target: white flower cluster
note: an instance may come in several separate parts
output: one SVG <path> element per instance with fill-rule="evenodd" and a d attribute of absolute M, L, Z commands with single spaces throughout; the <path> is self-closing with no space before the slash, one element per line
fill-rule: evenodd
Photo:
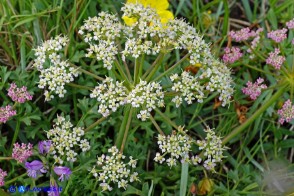
<path fill-rule="evenodd" d="M 162 25 L 159 17 L 155 10 L 149 7 L 144 8 L 144 6 L 140 4 L 130 4 L 128 3 L 121 9 L 124 14 L 122 18 L 128 18 L 134 21 L 133 25 L 129 27 L 125 27 L 124 32 L 127 39 L 125 44 L 125 48 L 122 52 L 122 58 L 125 59 L 125 56 L 131 56 L 135 58 L 139 57 L 139 55 L 144 54 L 150 55 L 151 54 L 155 55 L 159 53 L 161 49 L 160 45 L 152 40 L 156 37 L 161 37 L 164 35 Z"/>
<path fill-rule="evenodd" d="M 170 135 L 166 136 L 158 135 L 158 143 L 161 153 L 157 152 L 154 161 L 161 163 L 166 162 L 168 166 L 172 167 L 176 165 L 178 158 L 181 158 L 181 162 L 187 162 L 191 164 L 196 165 L 201 164 L 202 160 L 198 155 L 192 156 L 189 155 L 193 144 L 199 145 L 199 150 L 203 150 L 203 156 L 207 159 L 203 162 L 203 166 L 208 170 L 214 171 L 214 167 L 216 166 L 216 163 L 221 162 L 222 158 L 224 158 L 223 151 L 227 148 L 222 146 L 222 142 L 220 137 L 216 136 L 214 132 L 208 127 L 205 131 L 207 134 L 205 140 L 199 140 L 195 141 L 195 140 L 191 138 L 186 134 L 187 130 L 184 130 L 184 127 L 179 127 L 177 132 L 175 131 Z M 165 156 L 170 157 L 166 159 Z"/>
<path fill-rule="evenodd" d="M 138 174 L 137 172 L 131 172 L 131 168 L 136 168 L 137 160 L 132 159 L 131 155 L 129 158 L 129 162 L 128 163 L 124 163 L 126 156 L 119 152 L 117 148 L 114 145 L 112 148 L 108 149 L 109 154 L 111 155 L 106 155 L 102 154 L 102 156 L 97 158 L 97 164 L 99 169 L 95 169 L 97 168 L 95 166 L 91 171 L 98 181 L 101 182 L 100 185 L 102 187 L 103 191 L 110 191 L 113 189 L 110 185 L 111 181 L 113 183 L 117 183 L 118 187 L 118 188 L 122 188 L 126 189 L 128 185 L 129 182 L 139 181 Z"/>
<path fill-rule="evenodd" d="M 84 25 L 80 28 L 79 33 L 84 36 L 84 41 L 90 45 L 88 49 L 87 57 L 96 57 L 97 60 L 102 60 L 105 68 L 110 69 L 112 68 L 112 64 L 115 58 L 118 53 L 118 48 L 115 43 L 116 38 L 120 37 L 122 26 L 119 21 L 116 15 L 112 15 L 101 11 L 97 17 L 90 18 L 85 21 Z"/>
<path fill-rule="evenodd" d="M 120 106 L 125 104 L 125 100 L 127 89 L 124 85 L 123 87 L 123 82 L 117 82 L 119 81 L 114 82 L 112 78 L 108 77 L 106 77 L 106 78 L 102 83 L 95 87 L 95 88 L 90 95 L 91 98 L 97 98 L 97 101 L 100 103 L 99 106 L 98 112 L 102 114 L 105 117 L 109 115 L 110 111 L 115 112 L 118 108 Z"/>
<path fill-rule="evenodd" d="M 52 127 L 55 127 L 47 132 L 47 138 L 52 141 L 53 150 L 51 152 L 54 156 L 55 161 L 60 164 L 64 163 L 63 162 L 63 160 L 66 156 L 66 160 L 71 162 L 75 162 L 76 160 L 77 153 L 75 151 L 78 146 L 83 152 L 88 151 L 90 148 L 89 142 L 85 139 L 82 140 L 81 138 L 84 134 L 84 130 L 80 127 L 74 127 L 73 129 L 73 126 L 70 121 L 66 121 L 65 117 L 59 116 L 58 116 L 56 120 L 57 121 L 55 125 Z"/>
<path fill-rule="evenodd" d="M 170 77 L 170 78 L 173 83 L 172 90 L 180 94 L 175 96 L 172 100 L 176 105 L 176 107 L 178 107 L 182 104 L 183 100 L 184 99 L 188 104 L 192 104 L 193 101 L 196 100 L 200 103 L 204 102 L 203 101 L 204 95 L 204 87 L 200 85 L 200 84 L 197 80 L 198 78 L 191 75 L 190 72 L 183 71 L 181 75 L 175 74 L 171 76 Z"/>
<path fill-rule="evenodd" d="M 71 82 L 75 79 L 73 78 L 78 76 L 78 72 L 76 68 L 71 67 L 67 61 L 63 61 L 59 53 L 68 42 L 68 38 L 66 37 L 58 36 L 53 39 L 47 40 L 40 46 L 35 49 L 35 56 L 37 57 L 35 60 L 34 65 L 40 72 L 40 79 L 38 87 L 42 89 L 47 88 L 49 89 L 44 92 L 46 102 L 49 101 L 55 96 L 51 93 L 56 93 L 59 97 L 63 97 L 66 92 L 64 85 Z M 49 62 L 46 62 L 46 59 L 49 59 Z"/>
<path fill-rule="evenodd" d="M 128 95 L 126 99 L 127 103 L 129 103 L 135 108 L 142 108 L 137 116 L 137 118 L 142 120 L 143 121 L 150 117 L 150 112 L 157 107 L 164 107 L 164 93 L 162 90 L 162 88 L 159 83 L 154 82 L 148 83 L 146 81 L 140 80 L 139 84 L 136 85 Z"/>
<path fill-rule="evenodd" d="M 172 135 L 164 136 L 159 134 L 158 137 L 158 143 L 161 153 L 157 152 L 155 157 L 154 159 L 155 161 L 160 163 L 161 165 L 164 161 L 168 164 L 167 165 L 171 167 L 176 165 L 177 161 L 177 159 L 181 158 L 181 162 L 189 162 L 189 153 L 191 150 L 191 145 L 194 141 L 186 134 L 187 130 L 184 130 L 184 127 L 179 127 L 178 131 L 173 131 Z M 163 158 L 167 155 L 170 157 L 167 159 Z"/>
<path fill-rule="evenodd" d="M 206 86 L 206 90 L 208 90 L 211 92 L 217 91 L 220 95 L 219 94 L 219 99 L 222 103 L 222 107 L 229 103 L 232 95 L 234 91 L 231 85 L 233 83 L 232 79 L 230 75 L 231 73 L 229 68 L 219 61 L 215 60 L 213 60 L 210 64 L 210 66 L 205 67 L 202 71 L 201 69 L 202 74 L 198 77 L 201 79 L 207 79 L 209 80 Z"/>
<path fill-rule="evenodd" d="M 203 66 L 208 64 L 208 61 L 212 58 L 213 58 L 210 52 L 209 46 L 203 39 L 196 31 L 194 27 L 185 22 L 184 20 L 180 19 L 173 19 L 175 20 L 171 20 L 167 23 L 166 30 L 167 33 L 165 37 L 168 41 L 168 43 L 172 43 L 175 49 L 182 49 L 187 50 L 190 55 L 190 63 L 193 65 L 199 63 L 201 63 Z"/>
<path fill-rule="evenodd" d="M 215 132 L 208 127 L 207 128 L 205 131 L 207 134 L 205 140 L 197 140 L 197 144 L 199 147 L 199 149 L 204 151 L 204 155 L 206 158 L 206 159 L 203 164 L 203 165 L 207 170 L 211 170 L 214 171 L 214 167 L 217 165 L 215 164 L 221 162 L 222 158 L 224 158 L 223 153 L 223 152 L 226 148 L 222 146 L 222 141 L 220 137 L 215 135 Z"/>

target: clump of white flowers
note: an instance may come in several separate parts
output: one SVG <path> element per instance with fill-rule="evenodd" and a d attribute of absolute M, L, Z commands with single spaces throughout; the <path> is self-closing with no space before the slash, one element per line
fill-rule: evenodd
<path fill-rule="evenodd" d="M 172 167 L 176 165 L 177 161 L 180 157 L 182 162 L 189 162 L 189 153 L 191 150 L 191 145 L 194 141 L 186 134 L 187 130 L 184 130 L 184 127 L 179 127 L 178 131 L 173 131 L 172 135 L 164 136 L 159 134 L 158 137 L 158 142 L 157 142 L 161 151 L 161 153 L 156 153 L 156 157 L 153 159 L 157 162 L 161 163 L 166 162 L 168 166 Z M 166 159 L 164 157 L 167 155 L 170 157 Z"/>
<path fill-rule="evenodd" d="M 127 91 L 127 87 L 123 86 L 123 82 L 117 82 L 119 81 L 114 82 L 112 78 L 108 77 L 106 77 L 106 78 L 102 83 L 95 87 L 95 88 L 90 95 L 91 98 L 97 98 L 97 101 L 100 103 L 99 106 L 98 112 L 102 114 L 105 117 L 109 115 L 111 111 L 114 112 L 118 109 L 118 107 L 125 104 L 125 99 Z"/>
<path fill-rule="evenodd" d="M 208 127 L 207 128 L 205 131 L 207 135 L 206 136 L 205 140 L 197 140 L 197 145 L 199 146 L 199 150 L 203 150 L 204 152 L 204 156 L 206 159 L 203 164 L 204 167 L 208 170 L 213 170 L 214 172 L 214 167 L 217 165 L 215 164 L 221 162 L 222 158 L 224 158 L 223 153 L 223 152 L 226 148 L 222 146 L 222 141 L 220 137 L 215 135 L 215 132 Z"/>
<path fill-rule="evenodd" d="M 232 85 L 233 82 L 231 76 L 231 72 L 229 68 L 219 61 L 214 59 L 213 59 L 210 64 L 205 70 L 201 70 L 201 74 L 202 73 L 199 77 L 199 79 L 207 79 L 209 83 L 206 83 L 206 90 L 212 92 L 216 91 L 220 94 L 218 99 L 222 102 L 222 106 L 224 106 L 229 103 L 231 98 L 234 91 Z"/>
<path fill-rule="evenodd" d="M 114 146 L 109 149 L 108 150 L 109 155 L 105 155 L 103 154 L 99 157 L 97 159 L 97 166 L 94 166 L 91 172 L 98 181 L 102 183 L 99 184 L 103 191 L 111 191 L 112 189 L 110 183 L 118 184 L 118 188 L 122 188 L 126 189 L 128 185 L 129 182 L 139 181 L 138 174 L 137 172 L 132 172 L 131 170 L 135 168 L 136 168 L 137 160 L 135 160 L 130 156 L 128 159 L 128 163 L 126 160 L 126 156 L 119 152 L 119 150 Z"/>
<path fill-rule="evenodd" d="M 208 127 L 205 131 L 207 134 L 205 140 L 198 140 L 196 141 L 192 138 L 187 135 L 187 130 L 184 130 L 184 127 L 179 127 L 177 131 L 173 131 L 172 135 L 165 136 L 158 134 L 158 145 L 161 152 L 157 152 L 154 160 L 161 164 L 165 162 L 171 167 L 176 165 L 179 158 L 181 158 L 181 162 L 187 162 L 194 165 L 199 165 L 202 161 L 200 155 L 191 156 L 192 152 L 192 146 L 195 145 L 199 147 L 199 150 L 201 150 L 205 153 L 203 155 L 205 159 L 202 165 L 208 170 L 214 171 L 214 167 L 217 165 L 215 164 L 221 161 L 223 157 L 224 159 L 223 152 L 226 148 L 222 146 L 222 142 L 220 137 L 216 136 L 214 132 Z"/>
<path fill-rule="evenodd" d="M 85 57 L 96 57 L 97 60 L 102 60 L 105 68 L 110 70 L 115 59 L 115 57 L 118 53 L 118 47 L 116 46 L 115 39 L 120 37 L 122 26 L 118 19 L 116 15 L 112 15 L 101 11 L 97 17 L 90 18 L 86 20 L 83 26 L 79 29 L 79 34 L 83 35 L 84 41 L 90 45 L 90 48 L 88 48 L 88 52 Z"/>
<path fill-rule="evenodd" d="M 76 160 L 77 152 L 76 154 L 77 149 L 81 149 L 84 152 L 89 150 L 90 148 L 89 142 L 85 139 L 82 139 L 82 136 L 84 136 L 84 132 L 83 128 L 79 127 L 73 127 L 72 123 L 71 122 L 66 120 L 63 116 L 58 116 L 56 120 L 56 122 L 52 129 L 50 129 L 47 133 L 47 138 L 52 141 L 52 148 L 51 153 L 51 154 L 55 155 L 53 157 L 57 163 L 62 164 L 64 159 L 66 158 L 66 160 L 71 162 L 75 162 Z"/>
<path fill-rule="evenodd" d="M 53 93 L 58 95 L 60 97 L 64 97 L 66 90 L 64 87 L 66 83 L 72 82 L 75 79 L 73 78 L 78 76 L 78 70 L 75 68 L 70 66 L 68 62 L 62 60 L 60 52 L 66 45 L 69 41 L 67 37 L 57 36 L 55 38 L 46 41 L 35 49 L 35 54 L 36 58 L 33 66 L 37 68 L 38 71 L 40 71 L 40 79 L 38 87 L 42 89 L 47 88 L 44 94 L 46 101 L 50 101 L 54 97 Z M 45 61 L 48 59 L 50 61 Z"/>
<path fill-rule="evenodd" d="M 164 94 L 162 90 L 162 88 L 159 83 L 154 82 L 148 83 L 145 81 L 141 80 L 128 95 L 126 99 L 128 104 L 129 103 L 135 108 L 141 108 L 139 113 L 137 116 L 137 118 L 142 120 L 143 121 L 150 117 L 150 112 L 157 107 L 164 107 L 164 102 L 163 97 L 164 99 Z"/>
<path fill-rule="evenodd" d="M 178 107 L 182 104 L 183 98 L 187 103 L 188 104 L 192 104 L 193 101 L 196 100 L 200 103 L 202 103 L 205 96 L 203 90 L 204 92 L 204 87 L 200 85 L 199 81 L 198 83 L 198 78 L 193 76 L 189 72 L 183 71 L 180 77 L 177 73 L 169 77 L 173 83 L 172 90 L 180 94 L 175 96 L 172 100 L 176 105 L 176 107 Z"/>

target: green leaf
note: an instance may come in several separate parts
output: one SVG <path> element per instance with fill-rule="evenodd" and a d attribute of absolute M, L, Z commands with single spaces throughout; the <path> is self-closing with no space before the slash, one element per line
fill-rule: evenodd
<path fill-rule="evenodd" d="M 183 162 L 185 163 L 182 163 L 181 179 L 180 188 L 180 195 L 182 196 L 186 195 L 187 190 L 188 174 L 189 164 L 187 162 Z"/>

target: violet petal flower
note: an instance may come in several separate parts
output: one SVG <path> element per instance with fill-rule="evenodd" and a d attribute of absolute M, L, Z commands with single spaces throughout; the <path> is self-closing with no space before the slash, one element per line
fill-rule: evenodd
<path fill-rule="evenodd" d="M 68 179 L 71 173 L 72 173 L 70 169 L 71 168 L 60 166 L 56 166 L 55 168 L 54 166 L 54 171 L 59 177 L 60 175 L 59 179 L 60 181 L 64 181 L 65 178 Z"/>
<path fill-rule="evenodd" d="M 38 178 L 36 177 L 42 173 L 46 173 L 47 171 L 44 167 L 43 163 L 41 161 L 35 160 L 31 162 L 32 163 L 27 162 L 26 161 L 25 166 L 27 169 L 28 176 L 32 177 L 33 178 Z"/>
<path fill-rule="evenodd" d="M 51 147 L 51 141 L 49 140 L 45 141 L 41 141 L 38 143 L 38 147 L 39 151 L 41 154 L 45 154 L 49 152 Z"/>

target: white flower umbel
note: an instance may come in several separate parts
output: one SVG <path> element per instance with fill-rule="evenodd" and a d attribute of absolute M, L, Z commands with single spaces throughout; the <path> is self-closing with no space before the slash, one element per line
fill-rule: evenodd
<path fill-rule="evenodd" d="M 202 103 L 205 96 L 204 93 L 204 87 L 200 85 L 201 84 L 197 81 L 198 79 L 199 78 L 192 76 L 189 72 L 183 71 L 180 77 L 178 74 L 173 74 L 175 75 L 170 76 L 171 81 L 173 82 L 172 91 L 179 93 L 179 95 L 176 95 L 172 100 L 176 105 L 176 107 L 178 107 L 182 104 L 183 98 L 187 103 L 188 104 L 192 104 L 193 101 L 196 100 L 200 103 Z"/>
<path fill-rule="evenodd" d="M 35 56 L 37 57 L 33 65 L 40 71 L 40 79 L 38 87 L 42 89 L 47 88 L 44 94 L 46 99 L 44 100 L 49 101 L 54 98 L 53 94 L 57 94 L 60 97 L 64 97 L 65 93 L 66 93 L 66 89 L 64 88 L 65 84 L 72 82 L 75 79 L 73 78 L 78 76 L 78 70 L 70 66 L 68 62 L 62 60 L 60 52 L 63 48 L 68 42 L 68 37 L 57 36 L 53 39 L 47 40 L 41 45 L 35 49 Z"/>
<path fill-rule="evenodd" d="M 60 164 L 63 164 L 63 162 L 66 158 L 66 161 L 74 162 L 76 161 L 76 157 L 78 153 L 76 152 L 79 147 L 83 152 L 84 152 L 89 150 L 90 148 L 89 142 L 85 139 L 82 140 L 81 137 L 84 136 L 84 132 L 83 128 L 79 127 L 73 127 L 73 126 L 70 121 L 67 121 L 64 117 L 60 116 L 58 116 L 56 120 L 56 124 L 54 125 L 52 129 L 47 132 L 47 138 L 52 141 L 52 149 L 51 153 L 55 156 L 53 156 L 56 162 Z"/>
<path fill-rule="evenodd" d="M 137 118 L 142 120 L 143 121 L 150 117 L 150 112 L 157 107 L 164 107 L 164 102 L 163 97 L 164 99 L 164 93 L 162 90 L 162 88 L 159 83 L 154 82 L 148 83 L 146 81 L 140 80 L 139 84 L 136 85 L 128 95 L 126 99 L 127 103 L 131 104 L 132 107 L 136 108 L 140 108 L 139 115 L 138 113 Z"/>
<path fill-rule="evenodd" d="M 181 158 L 181 162 L 190 162 L 189 159 L 189 153 L 191 150 L 191 146 L 193 142 L 193 139 L 192 139 L 186 134 L 187 130 L 184 130 L 184 127 L 179 127 L 178 131 L 173 131 L 172 135 L 164 136 L 159 134 L 158 137 L 158 143 L 157 141 L 161 153 L 156 153 L 156 157 L 153 159 L 157 162 L 161 163 L 166 162 L 168 166 L 172 167 L 176 165 L 179 158 Z M 165 156 L 169 157 L 166 160 Z"/>
<path fill-rule="evenodd" d="M 90 48 L 88 48 L 88 53 L 85 55 L 88 57 L 96 57 L 97 60 L 102 60 L 105 68 L 111 70 L 113 62 L 118 52 L 118 48 L 115 43 L 116 38 L 120 37 L 122 26 L 119 21 L 116 15 L 112 15 L 104 12 L 100 12 L 98 17 L 89 18 L 85 20 L 84 25 L 80 28 L 79 33 L 84 36 L 84 41 L 90 45 Z"/>
<path fill-rule="evenodd" d="M 104 155 L 103 153 L 101 157 L 97 157 L 97 166 L 94 167 L 91 171 L 91 172 L 94 176 L 99 181 L 103 191 L 111 191 L 112 189 L 110 183 L 117 184 L 118 188 L 122 188 L 126 189 L 128 185 L 129 182 L 139 181 L 138 174 L 137 172 L 132 172 L 131 170 L 135 168 L 136 168 L 137 160 L 132 159 L 131 155 L 129 158 L 129 162 L 126 161 L 126 156 L 119 152 L 119 151 L 114 145 L 112 148 L 108 149 L 108 151 L 109 155 Z"/>
<path fill-rule="evenodd" d="M 96 98 L 99 103 L 99 107 L 98 112 L 102 114 L 105 117 L 109 115 L 111 111 L 114 112 L 118 109 L 118 107 L 125 104 L 125 100 L 127 91 L 127 87 L 123 86 L 123 82 L 117 82 L 119 81 L 114 82 L 112 78 L 108 77 L 106 77 L 106 78 L 102 83 L 95 87 L 95 88 L 90 95 L 91 98 Z"/>
<path fill-rule="evenodd" d="M 230 77 L 231 72 L 229 68 L 219 61 L 217 60 L 212 60 L 209 66 L 207 66 L 199 71 L 202 73 L 199 77 L 201 79 L 207 79 L 208 81 L 207 85 L 206 86 L 206 90 L 208 90 L 211 92 L 215 92 L 215 91 L 219 93 L 219 99 L 222 103 L 222 107 L 229 103 L 231 98 L 234 91 L 232 85 L 233 82 L 231 76 Z"/>
<path fill-rule="evenodd" d="M 197 144 L 199 147 L 199 149 L 204 151 L 204 156 L 206 159 L 203 164 L 203 165 L 207 170 L 211 170 L 214 171 L 214 167 L 217 165 L 215 164 L 221 162 L 222 158 L 224 158 L 223 153 L 223 151 L 227 148 L 222 146 L 222 141 L 220 137 L 215 135 L 215 132 L 208 127 L 207 128 L 205 131 L 207 135 L 206 136 L 205 140 L 197 140 Z"/>
<path fill-rule="evenodd" d="M 224 158 L 223 153 L 224 150 L 228 148 L 222 146 L 221 138 L 215 135 L 215 132 L 208 127 L 205 131 L 207 134 L 205 139 L 196 141 L 192 138 L 187 135 L 187 130 L 184 130 L 184 127 L 179 127 L 177 131 L 173 131 L 171 135 L 166 136 L 158 135 L 158 144 L 160 151 L 156 153 L 154 160 L 162 165 L 165 161 L 169 167 L 176 166 L 178 158 L 181 158 L 181 162 L 187 162 L 194 165 L 198 165 L 202 162 L 204 167 L 208 170 L 215 171 L 214 169 L 217 163 L 221 162 L 222 158 Z M 201 157 L 197 155 L 192 156 L 189 154 L 193 154 L 192 149 L 193 144 L 194 145 L 198 146 L 200 151 Z"/>

